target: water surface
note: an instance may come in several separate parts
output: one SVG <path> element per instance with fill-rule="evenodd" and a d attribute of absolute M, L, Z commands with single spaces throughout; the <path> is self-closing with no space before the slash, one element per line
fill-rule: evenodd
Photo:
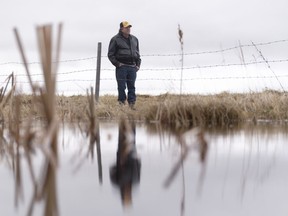
<path fill-rule="evenodd" d="M 197 139 L 195 130 L 177 136 L 154 125 L 136 124 L 135 146 L 141 162 L 140 181 L 132 185 L 129 202 L 124 202 L 118 186 L 112 183 L 110 176 L 110 169 L 116 162 L 116 155 L 118 144 L 119 126 L 117 122 L 100 122 L 100 129 L 101 163 L 102 172 L 100 177 L 96 146 L 93 150 L 94 156 L 89 148 L 89 138 L 77 127 L 66 124 L 59 132 L 58 146 L 60 163 L 56 173 L 56 192 L 59 215 L 65 215 L 74 216 L 83 215 L 87 216 L 92 215 L 165 215 L 169 216 L 182 215 L 219 215 L 223 216 L 240 215 L 283 216 L 288 214 L 287 200 L 288 192 L 288 154 L 286 126 L 274 124 L 249 125 L 238 129 L 220 130 L 207 130 L 203 133 L 208 145 L 205 160 L 200 159 L 201 147 Z M 0 190 L 0 215 L 26 215 L 33 193 L 33 188 L 26 161 L 22 154 L 21 158 L 23 195 L 15 208 L 15 178 L 13 174 L 13 165 L 2 147 L 0 163 L 0 175 L 1 179 Z M 38 179 L 43 169 L 43 159 L 41 152 L 37 151 L 33 158 L 33 166 Z M 33 215 L 43 215 L 44 201 L 35 203 Z M 181 164 L 181 155 L 183 158 L 183 143 L 189 147 L 185 160 Z M 180 167 L 175 171 L 176 175 L 170 179 L 171 173 L 179 161 Z"/>

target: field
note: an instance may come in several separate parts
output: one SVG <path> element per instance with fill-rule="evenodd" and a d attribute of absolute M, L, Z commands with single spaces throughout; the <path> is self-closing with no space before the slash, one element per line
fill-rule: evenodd
<path fill-rule="evenodd" d="M 176 95 L 166 94 L 157 96 L 141 95 L 137 96 L 136 110 L 131 110 L 128 105 L 124 106 L 120 106 L 117 102 L 117 96 L 106 95 L 99 98 L 99 103 L 95 105 L 95 116 L 99 119 L 117 120 L 124 115 L 139 121 L 148 122 L 158 122 L 164 125 L 172 126 L 174 128 L 189 128 L 193 126 L 214 127 L 221 127 L 230 126 L 247 121 L 251 121 L 256 122 L 260 120 L 285 121 L 288 119 L 288 94 L 270 90 L 268 90 L 260 93 L 235 94 L 225 93 L 210 95 Z M 57 115 L 60 120 L 64 122 L 84 122 L 89 121 L 88 109 L 90 97 L 79 95 L 77 96 L 56 96 L 56 102 L 55 106 Z M 35 120 L 40 120 L 45 119 L 43 112 L 43 105 L 37 102 L 37 96 L 33 99 L 32 95 L 19 95 L 9 98 L 10 102 L 3 108 L 3 115 L 4 121 L 7 121 L 11 107 L 15 107 L 15 101 L 19 99 L 20 113 L 20 118 L 22 121 L 26 119 L 30 116 Z"/>

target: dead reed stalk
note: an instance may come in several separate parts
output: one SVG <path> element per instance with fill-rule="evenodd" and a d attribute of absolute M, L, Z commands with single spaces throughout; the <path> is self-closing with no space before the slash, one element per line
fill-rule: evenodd
<path fill-rule="evenodd" d="M 11 99 L 13 97 L 15 90 L 15 85 L 16 87 L 14 80 L 15 80 L 14 75 L 12 72 L 6 79 L 6 83 L 5 87 L 1 87 L 0 90 L 0 122 L 2 122 L 4 124 L 5 121 L 3 111 L 6 105 L 8 104 L 10 98 Z M 7 94 L 6 93 L 8 86 L 11 82 L 11 87 Z M 11 107 L 13 106 L 9 106 L 9 111 L 11 111 Z"/>
<path fill-rule="evenodd" d="M 183 32 L 180 27 L 180 25 L 178 25 L 178 32 L 179 40 L 181 47 L 181 70 L 180 85 L 180 96 L 182 95 L 182 91 L 183 79 L 183 75 L 184 59 L 184 45 L 183 36 Z"/>
<path fill-rule="evenodd" d="M 30 216 L 33 212 L 33 208 L 36 201 L 44 199 L 45 201 L 45 206 L 44 215 L 49 216 L 53 216 L 58 215 L 58 208 L 56 190 L 56 169 L 58 162 L 57 137 L 58 123 L 55 104 L 56 102 L 55 96 L 56 82 L 56 74 L 58 66 L 60 51 L 62 24 L 58 25 L 58 35 L 56 47 L 56 58 L 53 60 L 52 49 L 52 25 L 47 25 L 36 27 L 39 51 L 43 73 L 44 79 L 44 87 L 39 87 L 33 83 L 21 41 L 17 29 L 14 29 L 17 42 L 22 58 L 34 97 L 33 99 L 37 101 L 36 95 L 40 94 L 40 102 L 45 118 L 47 122 L 45 138 L 41 139 L 44 143 L 39 146 L 46 157 L 41 179 L 35 187 L 35 191 L 28 213 Z M 53 61 L 56 63 L 53 65 Z"/>

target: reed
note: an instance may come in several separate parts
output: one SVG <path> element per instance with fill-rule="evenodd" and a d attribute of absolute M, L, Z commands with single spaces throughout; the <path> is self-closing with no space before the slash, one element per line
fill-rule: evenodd
<path fill-rule="evenodd" d="M 36 145 L 41 149 L 45 157 L 44 167 L 41 173 L 41 179 L 37 182 L 33 173 L 31 175 L 34 186 L 34 192 L 28 212 L 28 215 L 32 215 L 34 206 L 37 201 L 45 200 L 45 206 L 44 215 L 49 216 L 53 216 L 58 215 L 58 210 L 56 190 L 56 170 L 58 163 L 57 136 L 58 124 L 58 117 L 56 114 L 56 98 L 55 94 L 56 84 L 56 77 L 59 59 L 60 46 L 62 27 L 61 23 L 58 28 L 58 37 L 57 39 L 55 59 L 53 59 L 52 48 L 52 26 L 48 25 L 40 26 L 36 28 L 40 56 L 44 79 L 44 86 L 39 86 L 33 82 L 29 69 L 22 44 L 17 29 L 14 30 L 17 42 L 30 84 L 33 94 L 27 101 L 24 100 L 28 106 L 28 113 L 26 114 L 28 121 L 28 130 L 26 131 L 26 135 L 23 140 L 27 143 L 24 147 L 31 143 L 33 136 L 31 136 L 30 130 L 33 119 L 33 111 L 37 110 L 37 114 L 42 115 L 46 123 L 43 136 L 39 140 L 40 145 Z M 23 104 L 23 96 L 18 95 L 17 106 L 18 107 Z M 31 163 L 31 158 L 28 157 L 28 163 Z M 36 108 L 35 104 L 39 105 Z M 21 113 L 20 110 L 16 113 Z M 52 62 L 56 62 L 53 65 Z"/>
<path fill-rule="evenodd" d="M 180 85 L 180 97 L 182 94 L 182 90 L 183 84 L 182 86 L 183 80 L 183 75 L 184 59 L 184 45 L 183 36 L 183 32 L 179 24 L 178 25 L 178 32 L 179 40 L 181 48 L 181 70 Z"/>
<path fill-rule="evenodd" d="M 11 100 L 9 100 L 13 97 L 15 90 L 15 81 L 14 83 L 15 78 L 13 73 L 11 73 L 6 79 L 5 88 L 4 86 L 0 88 L 0 122 L 4 124 L 5 120 L 5 107 L 9 107 L 6 109 L 8 112 L 8 114 L 11 114 L 11 108 L 12 108 L 11 104 Z M 11 82 L 11 88 L 8 90 L 8 86 Z M 7 89 L 8 91 L 6 94 Z M 10 105 L 9 103 L 10 101 Z"/>

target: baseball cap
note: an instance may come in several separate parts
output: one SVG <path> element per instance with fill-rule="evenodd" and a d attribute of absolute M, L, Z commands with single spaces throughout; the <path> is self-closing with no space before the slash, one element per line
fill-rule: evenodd
<path fill-rule="evenodd" d="M 120 28 L 125 27 L 125 28 L 128 27 L 132 27 L 132 25 L 127 21 L 122 21 L 120 24 Z"/>

